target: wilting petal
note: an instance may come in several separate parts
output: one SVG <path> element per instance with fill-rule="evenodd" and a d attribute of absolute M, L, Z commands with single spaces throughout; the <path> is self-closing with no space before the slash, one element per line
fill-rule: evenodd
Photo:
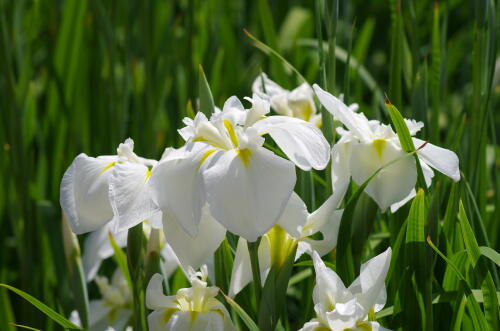
<path fill-rule="evenodd" d="M 211 166 L 202 173 L 206 191 L 206 199 L 213 217 L 225 227 L 228 231 L 241 236 L 250 241 L 254 241 L 269 230 L 276 223 L 284 208 L 292 192 L 296 180 L 294 167 L 292 163 L 263 148 L 245 149 L 239 153 L 234 150 L 223 152 L 220 158 Z"/>
<path fill-rule="evenodd" d="M 110 204 L 108 195 L 109 191 L 109 180 L 116 157 L 106 156 L 95 158 L 89 157 L 83 153 L 77 156 L 65 173 L 62 180 L 60 190 L 60 203 L 63 210 L 66 214 L 72 230 L 75 234 L 80 234 L 96 230 L 108 222 L 113 219 L 113 211 Z"/>
<path fill-rule="evenodd" d="M 377 304 L 379 310 L 384 306 L 385 302 L 380 302 L 385 299 L 385 279 L 390 265 L 391 255 L 392 252 L 390 246 L 386 251 L 374 257 L 362 265 L 360 275 L 349 287 L 349 291 L 355 295 L 364 308 L 368 311 Z"/>
<path fill-rule="evenodd" d="M 146 307 L 153 310 L 157 309 L 170 308 L 175 308 L 178 306 L 172 301 L 176 300 L 175 296 L 168 296 L 164 295 L 163 284 L 163 276 L 157 273 L 152 276 L 148 284 L 146 291 Z"/>
<path fill-rule="evenodd" d="M 314 251 L 312 256 L 316 275 L 316 284 L 313 291 L 313 300 L 315 304 L 320 304 L 325 307 L 333 306 L 337 302 L 341 302 L 350 296 L 350 294 L 340 278 L 334 271 L 326 267 L 320 256 Z"/>
<path fill-rule="evenodd" d="M 160 212 L 158 207 L 153 200 L 151 188 L 149 184 L 150 170 L 145 165 L 136 163 L 128 163 L 115 164 L 110 181 L 109 192 L 111 205 L 117 218 L 116 224 L 117 228 L 116 231 L 126 230 L 149 218 L 153 215 Z"/>
<path fill-rule="evenodd" d="M 114 255 L 114 251 L 111 245 L 109 238 L 110 232 L 113 236 L 113 238 L 119 247 L 125 247 L 127 243 L 127 231 L 122 231 L 117 233 L 113 233 L 113 223 L 108 223 L 101 228 L 89 234 L 85 240 L 84 245 L 83 255 L 82 257 L 83 267 L 87 282 L 89 282 L 94 279 L 103 260 Z"/>
<path fill-rule="evenodd" d="M 178 150 L 172 151 L 157 165 L 150 179 L 151 186 L 159 207 L 164 213 L 168 213 L 170 218 L 172 218 L 186 230 L 191 236 L 195 236 L 200 220 L 203 203 L 202 190 L 202 184 L 199 175 L 200 160 L 202 156 L 204 146 L 201 144 L 192 144 L 193 150 L 191 150 L 186 147 Z"/>
<path fill-rule="evenodd" d="M 250 257 L 247 242 L 244 238 L 239 238 L 235 255 L 231 277 L 230 286 L 228 295 L 232 298 L 238 294 L 246 285 L 252 281 L 253 277 Z M 271 265 L 270 249 L 267 239 L 263 238 L 258 248 L 259 266 L 261 274 L 261 280 L 263 286 Z"/>
<path fill-rule="evenodd" d="M 302 230 L 307 221 L 309 215 L 305 204 L 299 196 L 293 191 L 292 194 L 284 210 L 279 219 L 277 224 L 281 226 L 289 235 L 295 238 L 300 238 Z"/>
<path fill-rule="evenodd" d="M 425 142 L 425 141 L 415 138 L 413 138 L 416 149 L 424 144 L 426 145 L 417 151 L 418 156 L 426 162 L 430 166 L 449 177 L 456 181 L 460 181 L 459 159 L 455 153 L 447 149 L 442 148 L 429 143 L 425 144 Z"/>
<path fill-rule="evenodd" d="M 285 154 L 300 168 L 307 171 L 313 168 L 317 170 L 324 169 L 328 163 L 330 156 L 330 146 L 319 129 L 311 123 L 299 119 L 286 116 L 270 116 L 255 123 L 253 127 L 257 129 L 258 133 L 262 135 L 268 133 Z"/>
<path fill-rule="evenodd" d="M 371 181 L 366 188 L 365 192 L 376 201 L 382 211 L 385 211 L 390 205 L 403 199 L 409 194 L 416 183 L 417 176 L 415 162 L 414 158 L 408 155 L 380 171 Z M 405 153 L 389 140 L 384 140 L 380 139 L 367 143 L 354 144 L 352 147 L 350 166 L 353 180 L 359 185 L 363 184 L 378 169 L 390 162 L 405 155 Z"/>
<path fill-rule="evenodd" d="M 352 110 L 340 100 L 329 93 L 321 89 L 318 85 L 314 84 L 313 87 L 321 103 L 336 119 L 340 121 L 353 133 L 360 139 L 364 141 L 370 140 L 372 131 L 371 130 L 368 119 L 361 113 L 356 113 Z"/>
<path fill-rule="evenodd" d="M 190 266 L 197 269 L 211 257 L 224 239 L 226 231 L 209 213 L 206 206 L 203 209 L 202 216 L 197 231 L 197 235 L 193 237 L 188 234 L 181 225 L 176 222 L 174 218 L 167 213 L 163 213 L 164 231 L 166 240 L 171 246 L 175 254 L 179 260 L 185 271 Z"/>

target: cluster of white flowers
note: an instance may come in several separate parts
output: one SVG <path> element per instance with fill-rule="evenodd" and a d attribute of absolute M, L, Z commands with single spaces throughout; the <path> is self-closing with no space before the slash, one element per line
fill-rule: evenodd
<path fill-rule="evenodd" d="M 218 289 L 207 286 L 207 271 L 205 266 L 226 236 L 226 230 L 239 236 L 232 273 L 229 295 L 233 297 L 251 281 L 251 266 L 247 243 L 261 238 L 258 250 L 261 278 L 263 283 L 272 265 L 279 264 L 296 250 L 296 259 L 306 252 L 313 257 L 317 280 L 313 298 L 317 317 L 305 325 L 303 329 L 329 328 L 333 330 L 382 328 L 368 317 L 371 312 L 380 310 L 385 302 L 384 280 L 390 260 L 390 249 L 362 266 L 360 277 L 347 289 L 333 271 L 325 267 L 320 257 L 335 248 L 342 213 L 341 204 L 351 179 L 360 185 L 379 169 L 383 168 L 366 187 L 365 192 L 374 199 L 384 213 L 388 207 L 394 212 L 414 196 L 417 173 L 414 157 L 405 157 L 397 135 L 390 127 L 357 112 L 358 105 L 348 106 L 316 85 L 312 88 L 305 83 L 292 91 L 286 91 L 263 74 L 254 81 L 252 98 L 244 98 L 251 104 L 247 110 L 236 96 L 230 98 L 209 117 L 199 111 L 194 119 L 184 118 L 185 127 L 178 131 L 186 143 L 178 149 L 167 148 L 159 161 L 146 159 L 135 155 L 132 138 L 117 146 L 117 155 L 92 157 L 82 154 L 77 156 L 62 178 L 60 202 L 74 234 L 92 233 L 86 239 L 83 259 L 87 282 L 95 278 L 102 260 L 114 254 L 107 235 L 112 235 L 119 246 L 126 246 L 128 229 L 142 222 L 146 237 L 154 229 L 163 229 L 164 236 L 161 240 L 163 258 L 168 261 L 167 277 L 179 265 L 189 276 L 192 288 L 180 290 L 175 297 L 163 296 L 161 275 L 154 275 L 147 289 L 147 306 L 155 311 L 148 318 L 150 330 L 218 329 L 231 331 L 234 327 L 224 306 L 214 298 Z M 333 194 L 316 211 L 309 213 L 305 204 L 294 191 L 296 180 L 295 166 L 305 171 L 325 169 L 331 157 Z M 452 152 L 413 137 L 427 186 L 431 185 L 434 168 L 455 180 L 459 180 L 458 157 Z M 337 128 L 340 138 L 332 148 L 320 131 L 321 118 L 314 101 L 314 94 L 333 117 L 346 126 Z M 115 304 L 114 295 L 101 278 L 97 278 L 104 300 Z M 288 158 L 279 156 L 266 147 L 265 140 L 267 134 Z M 423 123 L 405 120 L 413 136 L 423 127 Z M 121 294 L 118 309 L 128 309 L 122 301 L 130 297 Z M 315 233 L 321 233 L 321 239 L 314 239 Z M 271 108 L 279 115 L 269 115 Z M 201 275 L 193 272 L 201 267 Z"/>

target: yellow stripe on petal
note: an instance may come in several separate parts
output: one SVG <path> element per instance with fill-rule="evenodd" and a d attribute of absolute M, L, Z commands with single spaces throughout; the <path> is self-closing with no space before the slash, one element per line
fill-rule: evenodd
<path fill-rule="evenodd" d="M 224 120 L 223 122 L 226 129 L 229 135 L 231 141 L 234 147 L 237 147 L 238 145 L 238 139 L 233 127 L 232 123 L 228 120 Z"/>
<path fill-rule="evenodd" d="M 384 139 L 377 139 L 373 140 L 373 145 L 376 151 L 379 158 L 382 158 L 382 155 L 386 144 L 386 140 Z"/>
<path fill-rule="evenodd" d="M 250 162 L 251 154 L 252 154 L 251 150 L 247 149 L 239 149 L 235 151 L 237 155 L 241 159 L 245 167 L 249 167 L 248 166 Z"/>
<path fill-rule="evenodd" d="M 210 150 L 209 150 L 204 153 L 200 159 L 198 163 L 198 168 L 201 167 L 201 166 L 206 160 L 209 156 L 215 152 L 217 151 L 214 149 Z"/>
<path fill-rule="evenodd" d="M 112 162 L 110 163 L 103 168 L 100 173 L 103 173 L 108 170 L 114 166 L 115 166 L 115 162 Z"/>

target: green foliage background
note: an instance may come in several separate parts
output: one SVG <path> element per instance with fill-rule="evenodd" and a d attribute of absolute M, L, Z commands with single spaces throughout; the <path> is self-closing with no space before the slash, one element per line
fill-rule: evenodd
<path fill-rule="evenodd" d="M 203 67 L 216 104 L 220 106 L 227 97 L 251 95 L 251 82 L 263 70 L 284 87 L 294 88 L 301 79 L 277 58 L 256 47 L 243 28 L 282 55 L 311 83 L 318 82 L 336 94 L 344 93 L 346 102 L 357 102 L 368 117 L 391 121 L 383 104 L 385 93 L 404 116 L 425 122 L 421 138 L 457 152 L 461 161 L 462 181 L 457 184 L 437 173 L 431 188 L 395 214 L 381 214 L 369 198 L 362 194 L 352 214 L 352 232 L 344 233 L 340 240 L 348 243 L 346 256 L 357 265 L 389 245 L 395 250 L 388 278 L 388 304 L 380 316 L 383 325 L 395 329 L 478 329 L 498 327 L 498 251 L 500 247 L 500 152 L 496 137 L 499 133 L 500 62 L 498 55 L 500 6 L 496 0 L 398 1 L 341 0 L 337 1 L 324 1 L 266 0 L 175 0 L 171 1 L 65 0 L 0 0 L 0 244 L 0 282 L 22 289 L 67 316 L 75 307 L 63 251 L 58 187 L 64 171 L 80 151 L 92 155 L 113 154 L 118 143 L 131 136 L 140 155 L 158 159 L 165 147 L 181 145 L 177 131 L 184 116 L 191 116 L 197 108 L 199 64 Z M 296 329 L 313 316 L 311 294 L 314 279 L 309 267 L 295 266 L 288 292 L 288 321 L 279 327 Z M 54 323 L 17 296 L 0 289 L 0 330 L 11 330 L 10 321 L 48 330 L 59 328 Z M 297 190 L 312 209 L 318 206 L 328 195 L 328 174 L 321 173 L 312 180 L 300 173 Z M 252 316 L 255 308 L 248 293 L 243 293 L 244 306 Z M 441 259 L 425 241 L 427 235 L 448 260 Z M 319 52 L 317 36 L 324 37 L 324 52 Z M 326 136 L 335 134 L 326 128 Z"/>

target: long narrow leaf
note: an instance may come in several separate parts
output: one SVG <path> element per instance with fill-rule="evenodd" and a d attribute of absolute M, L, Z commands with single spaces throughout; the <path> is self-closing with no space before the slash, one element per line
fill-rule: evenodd
<path fill-rule="evenodd" d="M 63 316 L 58 313 L 37 299 L 23 291 L 9 285 L 0 283 L 0 286 L 10 290 L 20 296 L 26 300 L 55 322 L 65 328 L 77 330 L 81 330 L 83 329 L 74 324 Z"/>

